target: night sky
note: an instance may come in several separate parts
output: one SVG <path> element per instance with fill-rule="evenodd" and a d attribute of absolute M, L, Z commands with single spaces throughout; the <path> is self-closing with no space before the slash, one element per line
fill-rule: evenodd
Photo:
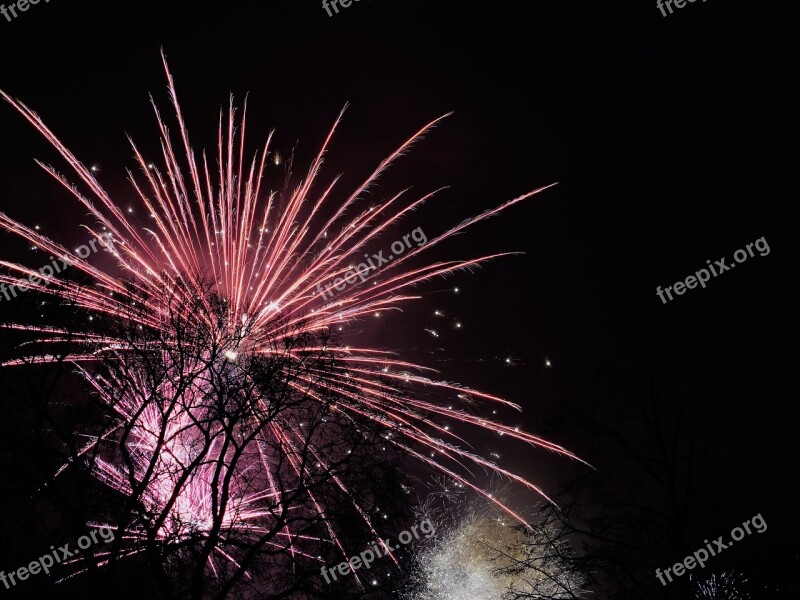
<path fill-rule="evenodd" d="M 789 173 L 797 164 L 795 18 L 782 2 L 694 2 L 664 18 L 653 2 L 487 2 L 362 0 L 330 18 L 317 1 L 234 1 L 209 4 L 143 0 L 133 3 L 54 0 L 33 6 L 10 23 L 0 16 L 0 88 L 35 109 L 80 159 L 100 167 L 99 180 L 127 206 L 134 197 L 124 171 L 134 166 L 126 132 L 149 153 L 157 152 L 157 132 L 148 94 L 169 114 L 160 49 L 167 57 L 196 147 L 214 148 L 217 114 L 232 92 L 240 105 L 247 94 L 250 143 L 254 150 L 274 127 L 278 148 L 285 157 L 295 149 L 295 176 L 303 173 L 343 105 L 349 104 L 324 169 L 327 179 L 344 172 L 342 190 L 353 189 L 396 146 L 434 117 L 454 112 L 379 182 L 379 195 L 411 186 L 417 194 L 448 185 L 439 198 L 406 220 L 400 235 L 421 226 L 429 238 L 457 222 L 532 189 L 558 181 L 556 186 L 434 250 L 436 258 L 460 258 L 502 251 L 524 252 L 420 289 L 424 299 L 403 313 L 355 328 L 360 336 L 440 369 L 444 376 L 519 402 L 525 413 L 500 416 L 603 464 L 608 457 L 580 431 L 558 423 L 568 406 L 585 411 L 603 404 L 603 374 L 611 368 L 634 371 L 647 361 L 666 368 L 671 386 L 682 390 L 704 373 L 724 400 L 716 421 L 733 435 L 744 458 L 703 500 L 703 516 L 723 531 L 760 511 L 770 526 L 769 538 L 749 540 L 755 553 L 777 546 L 798 549 L 797 485 L 798 479 L 795 323 L 796 180 Z M 34 157 L 67 171 L 53 149 L 5 102 L 0 108 L 0 210 L 61 240 L 80 244 L 85 212 L 33 162 Z M 554 494 L 588 469 L 565 459 L 485 436 L 472 440 L 478 452 L 501 451 L 506 464 Z M 656 286 L 669 286 L 764 236 L 771 253 L 753 258 L 663 305 Z M 0 236 L 3 258 L 38 266 L 46 261 L 6 233 Z M 284 169 L 270 167 L 278 182 Z"/>

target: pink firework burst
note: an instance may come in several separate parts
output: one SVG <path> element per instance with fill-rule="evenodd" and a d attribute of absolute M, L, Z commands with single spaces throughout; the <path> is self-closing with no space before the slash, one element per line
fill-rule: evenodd
<path fill-rule="evenodd" d="M 221 120 L 215 160 L 197 154 L 191 145 L 171 74 L 163 61 L 179 129 L 174 141 L 156 108 L 163 155 L 151 163 L 131 141 L 141 173 L 128 175 L 153 226 L 142 229 L 97 181 L 93 169 L 82 164 L 27 105 L 0 92 L 58 151 L 88 191 L 85 195 L 52 167 L 38 163 L 74 196 L 96 220 L 86 231 L 116 257 L 117 266 L 105 270 L 2 213 L 0 226 L 70 264 L 90 278 L 92 283 L 78 283 L 3 260 L 0 283 L 20 285 L 70 302 L 102 320 L 121 320 L 174 342 L 175 314 L 183 325 L 205 333 L 192 361 L 168 368 L 181 370 L 155 389 L 142 373 L 132 369 L 131 382 L 92 370 L 92 364 L 108 356 L 122 364 L 144 349 L 127 337 L 88 327 L 82 332 L 22 323 L 6 325 L 35 334 L 38 348 L 78 342 L 78 349 L 67 355 L 117 417 L 114 426 L 85 445 L 86 455 L 104 443 L 119 443 L 122 427 L 131 458 L 130 477 L 116 461 L 101 455 L 92 468 L 99 481 L 124 494 L 132 494 L 137 485 L 145 482 L 138 494 L 146 511 L 163 512 L 156 535 L 174 542 L 211 529 L 218 514 L 212 489 L 221 465 L 231 486 L 222 528 L 258 536 L 274 528 L 275 505 L 286 491 L 275 482 L 269 447 L 283 447 L 288 460 L 283 466 L 302 480 L 308 467 L 297 459 L 296 446 L 303 440 L 302 405 L 277 419 L 267 419 L 271 400 L 258 396 L 244 406 L 249 416 L 234 434 L 246 440 L 237 466 L 228 458 L 234 449 L 217 440 L 218 430 L 204 426 L 213 371 L 225 373 L 227 385 L 248 385 L 247 369 L 241 366 L 252 358 L 280 357 L 287 387 L 303 397 L 306 404 L 329 403 L 331 412 L 354 423 L 367 419 L 388 432 L 386 443 L 487 498 L 522 522 L 523 518 L 475 484 L 469 470 L 469 464 L 499 474 L 542 496 L 538 485 L 461 446 L 462 439 L 435 420 L 448 419 L 574 458 L 569 451 L 540 437 L 448 405 L 451 395 L 519 409 L 517 405 L 499 397 L 437 378 L 433 369 L 410 362 L 383 348 L 336 345 L 292 345 L 301 332 L 322 335 L 346 322 L 390 310 L 421 297 L 415 291 L 420 284 L 507 255 L 503 253 L 462 260 L 427 262 L 418 256 L 472 226 L 550 187 L 539 188 L 466 220 L 380 267 L 380 280 L 346 286 L 330 303 L 319 291 L 352 269 L 353 260 L 436 193 L 413 198 L 403 191 L 376 206 L 364 206 L 364 194 L 393 163 L 442 119 L 433 120 L 398 147 L 340 204 L 332 201 L 337 180 L 321 183 L 321 166 L 341 116 L 336 120 L 304 178 L 285 197 L 265 190 L 264 173 L 271 156 L 270 138 L 251 161 L 245 158 L 246 109 L 237 121 L 232 101 L 226 118 Z M 338 459 L 320 449 L 325 424 L 306 449 L 323 468 Z M 286 526 L 279 535 L 290 552 L 304 554 L 302 536 Z M 60 361 L 55 352 L 44 350 L 2 366 Z M 221 543 L 207 560 L 216 573 L 219 557 L 239 565 Z M 322 352 L 335 358 L 320 368 L 297 369 Z M 190 478 L 183 467 L 195 459 L 201 445 L 208 460 L 198 462 Z M 133 541 L 146 534 L 132 525 L 120 533 Z M 311 494 L 310 509 L 325 517 L 326 506 Z M 191 373 L 191 384 L 178 391 L 169 386 Z M 373 532 L 369 514 L 353 500 L 357 510 Z M 164 408 L 163 399 L 178 397 L 181 403 Z M 425 388 L 425 394 L 415 394 L 406 384 Z M 332 528 L 328 536 L 345 553 Z M 333 478 L 345 493 L 347 482 Z"/>

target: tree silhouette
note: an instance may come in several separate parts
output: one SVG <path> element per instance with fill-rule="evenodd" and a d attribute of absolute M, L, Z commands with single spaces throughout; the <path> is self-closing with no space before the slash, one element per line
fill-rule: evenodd
<path fill-rule="evenodd" d="M 696 368 L 682 362 L 677 348 L 673 348 L 664 362 L 654 362 L 644 355 L 624 361 L 632 367 L 609 367 L 601 379 L 603 391 L 587 410 L 568 409 L 557 427 L 570 429 L 581 437 L 588 448 L 581 453 L 595 469 L 570 482 L 557 500 L 565 510 L 560 518 L 571 534 L 580 538 L 582 563 L 593 579 L 590 589 L 622 599 L 683 599 L 693 597 L 692 583 L 684 576 L 664 586 L 654 577 L 655 569 L 669 567 L 693 552 L 705 537 L 730 528 L 728 517 L 713 509 L 719 496 L 736 484 L 737 467 L 748 457 L 741 436 L 725 427 L 727 385 L 708 368 Z"/>
<path fill-rule="evenodd" d="M 148 330 L 119 315 L 98 320 L 91 339 L 76 340 L 93 359 L 77 367 L 89 387 L 89 396 L 44 403 L 41 389 L 30 391 L 42 425 L 41 447 L 55 450 L 37 476 L 51 469 L 45 489 L 52 503 L 71 518 L 76 530 L 88 523 L 109 524 L 118 532 L 111 547 L 72 570 L 101 567 L 104 576 L 120 582 L 146 572 L 155 585 L 152 593 L 162 598 L 221 599 L 225 598 L 358 597 L 383 593 L 381 587 L 368 585 L 356 575 L 327 586 L 320 576 L 320 566 L 340 563 L 379 535 L 373 518 L 380 512 L 382 533 L 403 518 L 405 501 L 391 445 L 385 442 L 390 432 L 366 416 L 360 419 L 342 410 L 347 395 L 314 384 L 337 365 L 330 332 L 312 333 L 294 324 L 290 333 L 281 325 L 246 348 L 239 345 L 242 339 L 254 340 L 245 322 L 231 326 L 227 301 L 213 293 L 186 303 L 186 288 L 163 291 L 169 327 Z M 104 339 L 112 330 L 117 343 L 110 347 Z M 59 398 L 59 383 L 53 382 L 50 397 Z M 74 418 L 65 428 L 64 411 Z"/>

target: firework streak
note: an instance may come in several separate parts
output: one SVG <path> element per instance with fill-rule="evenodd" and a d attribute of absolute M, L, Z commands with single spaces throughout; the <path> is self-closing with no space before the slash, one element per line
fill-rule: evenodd
<path fill-rule="evenodd" d="M 381 162 L 366 180 L 336 205 L 330 200 L 338 179 L 320 185 L 320 169 L 342 113 L 336 120 L 304 178 L 284 198 L 262 189 L 272 134 L 250 163 L 244 159 L 246 108 L 240 121 L 234 117 L 233 100 L 220 126 L 216 160 L 199 159 L 191 145 L 173 79 L 163 59 L 177 121 L 176 143 L 156 109 L 163 153 L 158 167 L 132 145 L 141 174 L 128 173 L 137 196 L 150 219 L 147 228 L 140 226 L 100 184 L 91 168 L 80 162 L 29 107 L 0 91 L 1 95 L 57 149 L 89 194 L 84 194 L 53 167 L 37 163 L 79 201 L 97 223 L 84 227 L 94 239 L 102 240 L 101 227 L 114 236 L 118 266 L 106 270 L 75 257 L 70 264 L 94 280 L 92 285 L 61 280 L 4 260 L 0 264 L 10 272 L 0 274 L 0 283 L 12 284 L 33 275 L 41 279 L 28 284 L 31 290 L 64 299 L 94 315 L 131 320 L 141 329 L 169 334 L 169 314 L 177 304 L 164 302 L 164 291 L 187 287 L 186 295 L 175 300 L 186 318 L 226 339 L 225 358 L 234 362 L 253 355 L 270 356 L 275 346 L 259 343 L 264 339 L 290 340 L 298 330 L 321 333 L 379 310 L 399 310 L 403 304 L 421 298 L 415 291 L 420 284 L 486 263 L 511 253 L 499 253 L 463 260 L 420 262 L 419 254 L 552 186 L 535 189 L 462 222 L 382 266 L 382 279 L 371 286 L 354 286 L 340 292 L 332 306 L 324 306 L 317 287 L 348 273 L 347 257 L 363 255 L 366 247 L 436 195 L 436 191 L 410 199 L 404 190 L 376 206 L 365 206 L 364 194 L 393 163 L 445 117 L 441 117 L 424 126 Z M 534 483 L 459 445 L 465 441 L 440 422 L 450 420 L 574 458 L 570 452 L 537 436 L 450 405 L 454 395 L 471 404 L 480 401 L 521 410 L 518 405 L 494 395 L 436 378 L 431 368 L 408 362 L 381 348 L 334 345 L 337 367 L 311 377 L 286 377 L 286 381 L 311 403 L 333 394 L 341 400 L 330 408 L 345 419 L 368 419 L 393 432 L 386 443 L 481 495 L 523 523 L 525 519 L 473 482 L 470 466 L 496 473 L 543 497 L 545 493 Z M 184 392 L 182 408 L 165 427 L 148 407 L 147 389 L 120 400 L 111 396 L 116 383 L 92 376 L 91 363 L 110 353 L 124 361 L 131 342 L 96 330 L 68 331 L 56 327 L 22 323 L 5 325 L 37 335 L 42 347 L 69 341 L 83 346 L 68 356 L 97 392 L 127 425 L 138 452 L 132 455 L 135 482 L 121 475 L 123 466 L 99 459 L 93 468 L 98 480 L 127 495 L 151 465 L 147 489 L 140 495 L 150 511 L 168 509 L 172 518 L 161 523 L 159 534 L 180 540 L 209 529 L 214 517 L 208 478 L 213 465 L 176 487 L 175 465 L 191 456 L 202 399 L 210 392 L 199 388 Z M 233 477 L 225 531 L 268 532 L 276 501 L 284 492 L 273 482 L 273 460 L 264 448 L 283 448 L 289 458 L 305 432 L 290 418 L 263 425 L 243 456 L 251 457 L 246 478 Z M 0 226 L 57 257 L 69 254 L 65 247 L 0 212 Z M 190 300 L 210 304 L 208 282 L 229 309 L 224 323 L 211 318 L 212 310 L 192 312 Z M 3 363 L 7 366 L 55 362 L 54 352 L 43 352 Z M 288 351 L 294 371 L 316 347 Z M 209 568 L 217 572 L 214 561 L 233 560 L 222 546 L 209 555 Z M 303 536 L 284 534 L 290 552 L 302 552 Z M 115 432 L 107 432 L 82 450 L 87 456 L 97 445 L 113 441 Z M 312 445 L 309 449 L 323 469 L 339 457 L 327 457 Z M 377 535 L 366 510 L 351 499 L 366 525 Z M 308 503 L 325 521 L 325 507 L 313 497 Z M 302 480 L 304 467 L 290 460 L 286 465 Z M 347 560 L 343 546 L 329 526 L 329 538 Z M 144 537 L 142 532 L 124 531 L 126 540 Z M 202 359 L 208 352 L 200 347 L 196 355 Z M 264 489 L 252 489 L 254 480 Z"/>

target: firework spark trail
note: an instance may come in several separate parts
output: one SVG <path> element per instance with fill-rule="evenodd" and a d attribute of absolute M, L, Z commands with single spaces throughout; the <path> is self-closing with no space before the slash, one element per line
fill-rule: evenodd
<path fill-rule="evenodd" d="M 161 136 L 163 172 L 130 141 L 144 181 L 128 171 L 130 182 L 154 225 L 143 228 L 130 219 L 84 164 L 79 161 L 32 110 L 0 90 L 0 94 L 54 146 L 91 193 L 94 203 L 52 167 L 36 161 L 81 203 L 117 243 L 111 250 L 126 275 L 124 279 L 74 256 L 66 247 L 0 213 L 0 227 L 65 260 L 96 282 L 92 286 L 45 276 L 30 289 L 65 299 L 92 313 L 127 319 L 147 330 L 168 332 L 170 309 L 189 306 L 192 298 L 209 307 L 209 290 L 202 286 L 206 276 L 213 279 L 212 291 L 231 301 L 226 335 L 230 357 L 248 353 L 268 356 L 276 351 L 260 340 L 290 338 L 300 329 L 317 333 L 380 309 L 394 309 L 421 296 L 407 292 L 422 282 L 479 266 L 509 253 L 405 267 L 422 252 L 552 186 L 541 187 L 462 222 L 382 268 L 382 279 L 371 286 L 350 286 L 331 306 L 324 306 L 316 287 L 347 271 L 347 263 L 377 237 L 435 196 L 436 191 L 408 201 L 402 191 L 380 205 L 356 208 L 385 171 L 447 115 L 428 123 L 384 159 L 367 179 L 325 220 L 319 217 L 329 204 L 339 177 L 322 187 L 317 181 L 330 143 L 343 115 L 339 114 L 306 174 L 280 206 L 275 193 L 263 194 L 262 183 L 273 134 L 248 165 L 245 158 L 246 107 L 239 122 L 231 99 L 226 118 L 221 113 L 217 146 L 218 172 L 213 173 L 204 151 L 199 162 L 191 144 L 172 76 L 164 59 L 169 93 L 178 123 L 183 156 L 179 158 L 161 114 L 151 98 Z M 433 402 L 400 394 L 386 382 L 421 384 L 447 396 L 452 392 L 519 409 L 507 400 L 451 382 L 437 381 L 421 374 L 435 371 L 376 348 L 341 347 L 332 349 L 342 366 L 291 383 L 312 401 L 332 392 L 344 400 L 332 408 L 341 414 L 370 419 L 398 433 L 388 443 L 470 487 L 522 521 L 521 517 L 454 470 L 469 462 L 505 476 L 544 496 L 540 487 L 455 444 L 462 439 L 432 422 L 418 423 L 421 415 L 444 417 L 485 430 L 498 431 L 514 439 L 573 458 L 573 453 L 534 435 Z M 170 460 L 184 465 L 192 439 L 192 421 L 202 417 L 190 403 L 166 416 L 149 404 L 144 383 L 140 393 L 115 404 L 104 385 L 87 370 L 80 370 L 118 414 L 123 423 L 133 423 L 135 481 L 160 447 L 158 436 L 166 424 L 168 453 L 156 462 L 164 481 L 147 489 L 144 497 L 152 506 L 163 508 L 174 485 L 184 486 L 170 507 L 171 520 L 162 524 L 164 536 L 188 534 L 187 521 L 194 528 L 208 528 L 209 506 L 208 474 L 202 471 L 190 481 L 176 482 Z M 62 357 L 44 352 L 6 362 L 3 366 L 66 360 L 83 363 L 114 352 L 123 358 L 131 342 L 87 331 L 70 332 L 51 326 L 8 324 L 36 334 L 44 347 L 70 340 L 87 348 Z M 231 529 L 269 514 L 258 503 L 280 493 L 270 472 L 269 461 L 259 441 L 254 468 L 260 464 L 266 489 L 256 493 L 234 486 L 234 509 L 225 525 Z M 289 422 L 270 424 L 260 435 L 286 448 L 291 466 L 302 478 L 302 466 L 293 459 L 293 438 L 300 435 Z M 131 493 L 131 481 L 115 464 L 99 460 L 94 475 L 116 490 Z M 10 274 L 0 274 L 0 283 L 17 284 L 33 272 L 22 265 L 0 261 Z M 182 282 L 189 286 L 165 306 L 161 292 Z M 299 364 L 319 347 L 288 351 L 290 360 Z M 201 327 L 215 328 L 209 309 L 192 315 Z M 410 446 L 423 446 L 444 458 L 433 461 Z M 289 548 L 295 553 L 298 536 L 283 528 Z M 366 512 L 354 502 L 370 529 L 375 532 Z M 91 235 L 105 245 L 102 234 L 86 226 Z M 114 437 L 110 430 L 96 439 L 96 444 Z M 332 529 L 328 529 L 335 544 L 346 553 Z M 317 510 L 324 515 L 324 507 L 313 498 Z M 191 392 L 202 397 L 203 388 Z"/>

